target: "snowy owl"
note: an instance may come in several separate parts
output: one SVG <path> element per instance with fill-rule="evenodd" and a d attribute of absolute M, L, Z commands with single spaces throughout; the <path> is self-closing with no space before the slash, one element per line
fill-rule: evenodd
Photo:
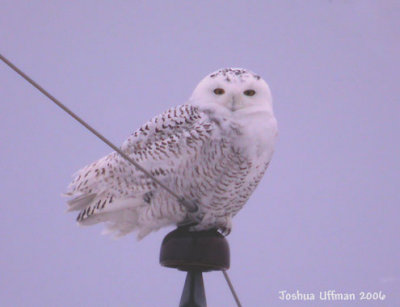
<path fill-rule="evenodd" d="M 277 122 L 274 116 L 270 90 L 266 82 L 259 76 L 248 70 L 236 68 L 219 69 L 206 77 L 197 85 L 188 103 L 174 107 L 155 117 L 133 133 L 122 145 L 121 150 L 177 194 L 198 204 L 198 210 L 193 213 L 188 211 L 185 206 L 117 153 L 113 152 L 78 171 L 69 186 L 66 195 L 73 197 L 68 202 L 68 211 L 80 210 L 77 220 L 80 225 L 90 225 L 101 222 L 106 222 L 108 232 L 121 236 L 136 230 L 139 238 L 166 225 L 191 225 L 189 230 L 198 231 L 216 228 L 228 235 L 232 226 L 232 219 L 246 202 L 264 174 L 272 158 L 277 131 Z"/>

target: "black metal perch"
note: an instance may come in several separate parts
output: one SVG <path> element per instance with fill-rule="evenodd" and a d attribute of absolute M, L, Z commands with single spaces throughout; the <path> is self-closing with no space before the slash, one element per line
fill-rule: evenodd
<path fill-rule="evenodd" d="M 227 270 L 230 265 L 230 253 L 228 243 L 224 236 L 216 230 L 212 230 L 196 232 L 191 232 L 186 228 L 179 228 L 166 235 L 161 245 L 160 258 L 160 264 L 165 267 L 174 268 L 187 272 L 186 278 L 179 306 L 182 307 L 207 307 L 202 272 Z"/>

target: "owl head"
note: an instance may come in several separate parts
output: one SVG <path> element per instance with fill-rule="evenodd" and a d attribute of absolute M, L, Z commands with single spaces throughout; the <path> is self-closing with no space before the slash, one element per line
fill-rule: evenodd
<path fill-rule="evenodd" d="M 202 108 L 212 109 L 216 111 L 221 111 L 227 114 L 245 114 L 257 112 L 268 112 L 273 116 L 272 101 L 269 85 L 258 75 L 248 70 L 240 68 L 225 68 L 212 73 L 205 77 L 196 87 L 190 99 L 190 103 Z"/>

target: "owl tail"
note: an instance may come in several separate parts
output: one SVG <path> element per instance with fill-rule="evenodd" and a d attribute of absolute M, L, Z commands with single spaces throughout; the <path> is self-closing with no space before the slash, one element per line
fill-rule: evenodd
<path fill-rule="evenodd" d="M 83 194 L 75 197 L 67 202 L 68 206 L 67 211 L 80 211 L 77 218 L 78 224 L 82 226 L 88 226 L 103 222 L 106 223 L 106 229 L 102 232 L 105 234 L 111 234 L 115 237 L 121 237 L 135 230 L 139 230 L 138 237 L 140 239 L 150 232 L 152 229 L 148 230 L 139 223 L 139 217 L 149 205 L 143 201 L 143 197 L 133 198 L 116 198 L 111 195 L 105 195 L 92 193 L 90 194 Z"/>

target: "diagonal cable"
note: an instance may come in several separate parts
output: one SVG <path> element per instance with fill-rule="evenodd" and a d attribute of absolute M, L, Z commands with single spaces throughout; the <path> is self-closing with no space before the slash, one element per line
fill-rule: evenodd
<path fill-rule="evenodd" d="M 22 71 L 10 61 L 1 54 L 0 55 L 0 59 L 12 69 L 43 94 L 87 129 L 124 158 L 125 159 L 132 164 L 139 170 L 154 181 L 157 184 L 164 189 L 174 197 L 190 212 L 195 212 L 198 210 L 198 206 L 195 202 L 187 200 L 177 194 L 156 178 L 139 164 L 132 159 L 99 132 L 91 126 L 57 99 Z M 242 306 L 235 291 L 227 273 L 224 269 L 223 274 L 226 280 L 234 298 L 238 307 L 242 307 Z"/>
<path fill-rule="evenodd" d="M 22 71 L 6 58 L 0 54 L 0 59 L 32 85 L 72 117 L 96 136 L 138 169 L 173 196 L 190 212 L 197 211 L 198 207 L 194 202 L 186 200 L 182 197 L 178 195 L 164 184 L 161 182 L 145 169 L 127 155 L 116 146 L 99 132 L 91 126 L 62 103 L 42 87 L 38 84 Z"/>
<path fill-rule="evenodd" d="M 222 272 L 228 285 L 236 303 L 238 307 L 242 307 L 242 306 L 239 299 L 237 294 L 230 279 L 226 270 L 223 270 Z"/>

